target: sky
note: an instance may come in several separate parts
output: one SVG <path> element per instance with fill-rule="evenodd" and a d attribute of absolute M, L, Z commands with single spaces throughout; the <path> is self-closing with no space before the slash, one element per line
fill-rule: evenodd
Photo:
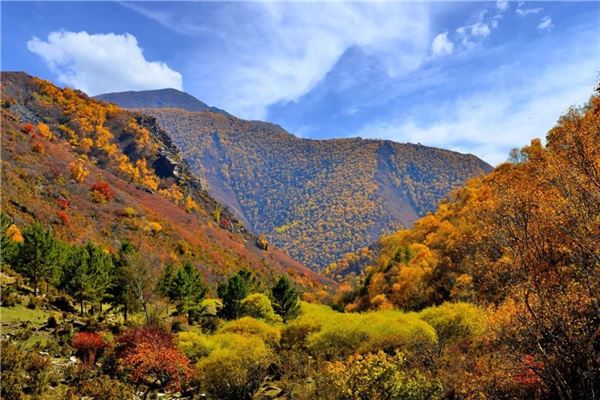
<path fill-rule="evenodd" d="M 495 2 L 329 2 L 325 3 L 305 2 L 1 2 L 1 70 L 20 70 L 93 95 L 117 91 L 156 89 L 170 87 L 188 92 L 209 105 L 219 107 L 241 118 L 264 120 L 276 123 L 297 136 L 316 139 L 347 137 L 373 138 L 424 144 L 474 154 L 494 165 L 505 161 L 511 148 L 524 146 L 534 137 L 543 137 L 569 107 L 584 105 L 600 81 L 600 2 L 528 2 L 499 0 Z"/>

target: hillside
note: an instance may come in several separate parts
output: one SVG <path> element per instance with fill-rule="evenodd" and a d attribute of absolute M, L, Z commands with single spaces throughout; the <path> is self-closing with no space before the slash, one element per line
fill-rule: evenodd
<path fill-rule="evenodd" d="M 437 202 L 468 179 L 492 170 L 490 166 L 474 156 L 418 145 L 397 143 L 389 141 L 360 139 L 310 140 L 297 138 L 278 126 L 265 122 L 240 120 L 235 117 L 208 112 L 193 112 L 171 109 L 143 109 L 144 113 L 155 116 L 159 125 L 165 129 L 210 193 L 237 214 L 253 232 L 266 234 L 269 240 L 309 266 L 321 268 L 348 252 L 369 244 L 383 233 L 410 226 L 417 219 L 435 208 Z M 135 104 L 144 103 L 142 97 Z"/>
<path fill-rule="evenodd" d="M 178 108 L 189 111 L 211 111 L 219 113 L 227 114 L 226 112 L 215 107 L 211 107 L 192 96 L 187 93 L 171 88 L 166 89 L 137 91 L 131 91 L 101 94 L 95 97 L 96 99 L 117 104 L 122 107 L 127 108 L 141 108 L 145 107 L 160 108 Z"/>
<path fill-rule="evenodd" d="M 129 240 L 147 254 L 154 254 L 164 261 L 178 262 L 191 258 L 207 280 L 210 284 L 240 268 L 246 268 L 270 279 L 284 272 L 306 288 L 321 286 L 322 278 L 271 245 L 267 252 L 256 247 L 257 239 L 231 214 L 205 192 L 165 133 L 157 127 L 153 119 L 93 100 L 81 92 L 58 88 L 47 82 L 22 73 L 2 73 L 2 210 L 20 227 L 35 221 L 52 225 L 54 232 L 63 240 L 80 244 L 92 239 L 113 253 L 124 239 Z"/>

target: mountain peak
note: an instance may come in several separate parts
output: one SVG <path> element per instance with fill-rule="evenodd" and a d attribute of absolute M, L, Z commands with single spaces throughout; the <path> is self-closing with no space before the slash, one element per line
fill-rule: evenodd
<path fill-rule="evenodd" d="M 129 91 L 108 93 L 95 96 L 96 99 L 113 103 L 125 108 L 177 108 L 189 111 L 210 111 L 222 114 L 229 115 L 225 111 L 208 105 L 188 93 L 172 88 L 163 88 L 165 89 L 134 91 Z"/>

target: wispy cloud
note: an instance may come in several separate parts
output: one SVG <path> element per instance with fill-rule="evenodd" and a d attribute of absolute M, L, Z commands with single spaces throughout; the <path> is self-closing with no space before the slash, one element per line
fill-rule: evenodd
<path fill-rule="evenodd" d="M 406 118 L 404 114 L 395 118 L 388 118 L 367 124 L 357 134 L 364 137 L 375 137 L 404 142 L 410 142 L 452 149 L 457 151 L 473 153 L 490 163 L 497 164 L 505 160 L 509 150 L 513 147 L 526 145 L 533 137 L 545 137 L 547 131 L 555 124 L 558 117 L 572 105 L 580 105 L 587 101 L 592 92 L 596 71 L 599 66 L 598 62 L 585 57 L 585 52 L 580 52 L 577 56 L 570 54 L 562 63 L 548 67 L 544 70 L 531 69 L 513 85 L 508 84 L 507 79 L 521 69 L 528 69 L 516 64 L 491 73 L 496 74 L 497 85 L 435 103 L 436 115 L 431 118 Z"/>
<path fill-rule="evenodd" d="M 509 0 L 497 0 L 496 3 L 496 7 L 499 11 L 503 12 L 506 11 L 509 5 Z"/>
<path fill-rule="evenodd" d="M 545 31 L 549 30 L 554 26 L 552 22 L 552 19 L 548 16 L 544 16 L 546 17 L 543 17 L 537 27 L 537 29 L 541 31 Z"/>
<path fill-rule="evenodd" d="M 27 42 L 27 48 L 36 55 L 40 56 L 57 76 L 60 82 L 82 90 L 92 95 L 113 91 L 155 89 L 168 87 L 182 89 L 182 76 L 164 63 L 157 61 L 147 61 L 135 37 L 129 34 L 120 35 L 112 33 L 104 34 L 89 34 L 85 32 L 75 32 L 61 31 L 50 33 L 46 41 L 35 37 Z"/>
<path fill-rule="evenodd" d="M 515 8 L 515 13 L 519 16 L 524 17 L 533 14 L 537 14 L 543 11 L 543 8 L 539 7 L 531 8 L 524 8 L 525 1 L 520 1 L 522 2 L 519 2 L 516 9 Z"/>
<path fill-rule="evenodd" d="M 278 103 L 292 102 L 309 92 L 324 78 L 348 49 L 358 47 L 375 57 L 387 70 L 390 76 L 397 76 L 419 67 L 428 55 L 430 42 L 428 9 L 426 5 L 414 3 L 369 4 L 365 3 L 321 3 L 317 4 L 279 3 L 229 3 L 219 5 L 208 15 L 197 12 L 195 18 L 175 17 L 175 13 L 158 5 L 137 3 L 129 6 L 149 18 L 192 36 L 217 31 L 223 39 L 218 46 L 203 49 L 190 57 L 185 81 L 198 93 L 205 93 L 203 100 L 246 118 L 265 118 L 268 106 Z"/>

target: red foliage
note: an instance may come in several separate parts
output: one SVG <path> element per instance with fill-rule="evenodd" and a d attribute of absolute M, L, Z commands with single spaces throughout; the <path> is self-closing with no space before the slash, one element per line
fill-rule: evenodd
<path fill-rule="evenodd" d="M 108 184 L 109 183 L 103 182 L 105 181 L 100 181 L 91 186 L 90 190 L 96 192 L 101 195 L 108 201 L 112 199 L 114 195 L 112 190 Z"/>
<path fill-rule="evenodd" d="M 518 383 L 524 385 L 535 385 L 539 383 L 540 379 L 539 375 L 535 372 L 542 369 L 544 364 L 542 362 L 536 361 L 532 355 L 528 354 L 522 360 L 520 372 L 514 375 L 514 380 Z"/>
<path fill-rule="evenodd" d="M 153 389 L 164 388 L 168 390 L 179 390 L 182 386 L 192 375 L 189 359 L 182 354 L 175 345 L 174 335 L 154 326 L 145 326 L 129 330 L 117 338 L 117 355 L 119 359 L 119 368 L 127 373 L 131 382 L 136 385 L 142 383 L 148 386 L 149 390 Z"/>
<path fill-rule="evenodd" d="M 61 210 L 56 213 L 56 215 L 62 223 L 62 224 L 67 225 L 71 222 L 71 218 L 70 217 L 66 212 Z"/>
<path fill-rule="evenodd" d="M 31 123 L 27 123 L 23 125 L 21 129 L 22 129 L 22 132 L 29 134 L 33 133 L 34 129 L 34 127 Z"/>
<path fill-rule="evenodd" d="M 69 208 L 70 206 L 70 202 L 69 200 L 62 197 L 56 200 L 59 206 L 62 210 L 65 210 Z"/>
<path fill-rule="evenodd" d="M 45 152 L 45 148 L 43 144 L 41 142 L 37 141 L 35 142 L 34 142 L 32 146 L 32 150 L 37 153 L 43 154 Z"/>
<path fill-rule="evenodd" d="M 73 336 L 72 345 L 75 349 L 79 358 L 86 364 L 93 364 L 97 356 L 105 349 L 107 344 L 101 336 L 95 332 L 78 332 Z"/>

